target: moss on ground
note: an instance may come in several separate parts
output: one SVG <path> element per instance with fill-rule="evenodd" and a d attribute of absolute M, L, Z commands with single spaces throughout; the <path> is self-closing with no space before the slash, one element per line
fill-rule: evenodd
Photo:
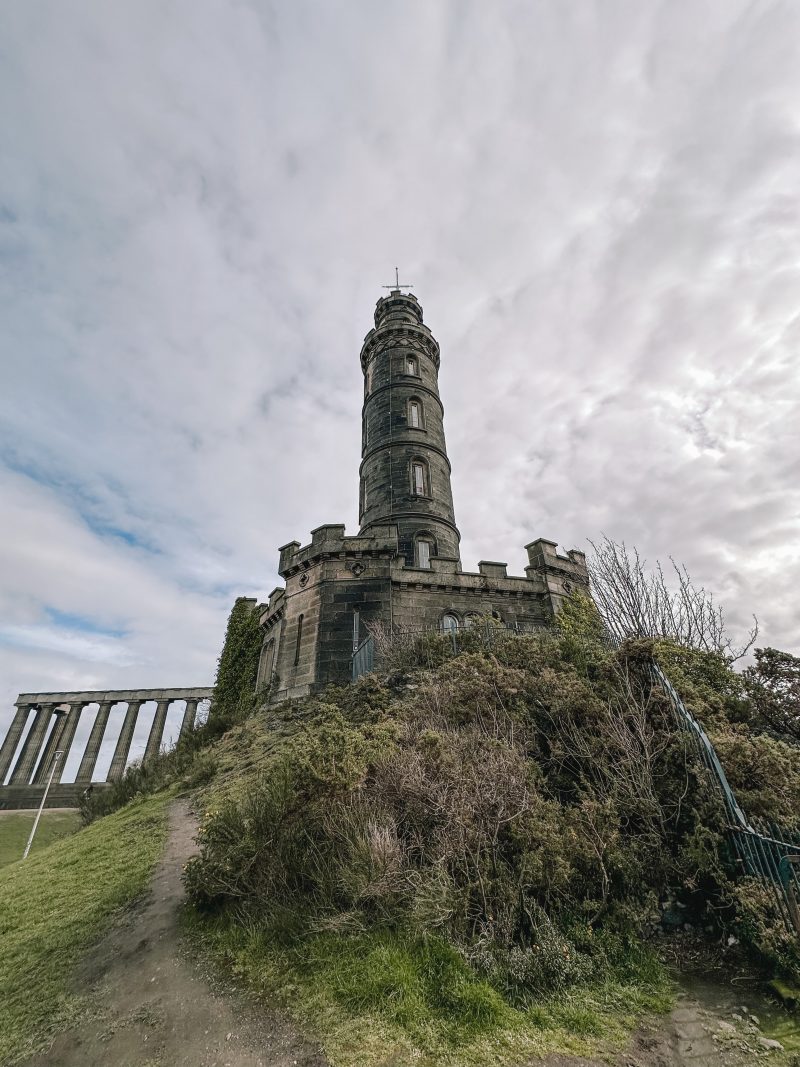
<path fill-rule="evenodd" d="M 65 839 L 51 843 L 26 860 L 9 864 L 0 874 L 0 1062 L 9 1066 L 41 1044 L 53 1028 L 75 1017 L 82 1008 L 82 999 L 70 990 L 70 979 L 80 955 L 95 941 L 117 911 L 127 905 L 145 889 L 165 840 L 167 793 L 138 801 Z"/>
<path fill-rule="evenodd" d="M 35 811 L 10 811 L 0 813 L 0 868 L 21 859 L 26 844 L 35 818 Z M 45 810 L 42 815 L 32 847 L 31 855 L 55 841 L 76 831 L 81 824 L 78 811 L 49 811 Z"/>
<path fill-rule="evenodd" d="M 644 1017 L 669 1011 L 673 1001 L 671 984 L 656 960 L 644 954 L 624 980 L 605 980 L 514 1006 L 477 975 L 448 943 L 438 938 L 415 940 L 398 932 L 382 931 L 347 936 L 325 933 L 295 941 L 257 924 L 242 925 L 225 918 L 210 921 L 189 913 L 185 920 L 191 939 L 210 959 L 271 1004 L 278 1000 L 289 1013 L 320 1040 L 333 1067 L 378 1067 L 389 1062 L 413 1062 L 421 1067 L 503 1067 L 548 1054 L 603 1055 L 624 1047 L 633 1029 Z"/>

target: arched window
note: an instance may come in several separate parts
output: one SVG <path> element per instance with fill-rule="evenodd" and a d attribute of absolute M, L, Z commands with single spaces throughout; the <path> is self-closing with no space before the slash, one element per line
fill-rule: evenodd
<path fill-rule="evenodd" d="M 468 629 L 478 624 L 480 616 L 476 613 L 469 613 L 464 616 L 464 620 L 463 624 L 465 629 Z"/>
<path fill-rule="evenodd" d="M 418 376 L 418 363 L 415 356 L 410 355 L 406 357 L 406 373 L 410 375 Z"/>
<path fill-rule="evenodd" d="M 416 456 L 411 463 L 411 491 L 413 495 L 422 496 L 428 496 L 430 492 L 430 487 L 428 466 L 425 460 Z"/>
<path fill-rule="evenodd" d="M 262 648 L 260 669 L 259 672 L 259 687 L 268 686 L 272 680 L 275 643 L 274 638 L 271 638 Z"/>
<path fill-rule="evenodd" d="M 430 569 L 430 556 L 435 554 L 435 544 L 432 538 L 426 535 L 417 538 L 415 544 L 415 560 L 416 566 L 422 569 Z"/>
<path fill-rule="evenodd" d="M 423 406 L 421 400 L 415 396 L 409 399 L 407 407 L 407 423 L 410 428 L 423 428 Z"/>
<path fill-rule="evenodd" d="M 448 612 L 442 618 L 441 626 L 444 632 L 454 632 L 458 630 L 459 626 L 459 622 L 458 618 L 454 613 Z"/>

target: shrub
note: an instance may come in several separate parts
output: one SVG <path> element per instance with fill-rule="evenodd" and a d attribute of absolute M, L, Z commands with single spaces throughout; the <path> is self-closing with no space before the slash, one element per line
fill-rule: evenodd
<path fill-rule="evenodd" d="M 732 777 L 748 801 L 778 816 L 798 807 L 797 777 L 785 747 L 767 736 L 749 737 L 741 727 L 743 688 L 721 656 L 645 639 L 614 649 L 604 640 L 590 602 L 575 597 L 556 628 L 533 635 L 475 634 L 475 647 L 454 657 L 435 634 L 421 654 L 433 667 L 394 666 L 390 674 L 369 676 L 293 709 L 303 726 L 258 775 L 246 778 L 208 811 L 201 831 L 201 851 L 185 874 L 190 898 L 202 910 L 246 912 L 256 922 L 288 927 L 296 944 L 329 935 L 356 939 L 384 929 L 414 941 L 442 939 L 504 996 L 516 1000 L 625 969 L 661 895 L 677 893 L 709 922 L 736 922 L 745 907 L 732 891 L 736 875 L 726 848 L 724 812 L 687 737 L 677 727 L 665 694 L 651 686 L 648 664 L 654 652 L 672 670 L 698 713 L 707 717 Z M 765 911 L 763 928 L 749 919 L 748 935 L 768 945 L 774 917 Z"/>

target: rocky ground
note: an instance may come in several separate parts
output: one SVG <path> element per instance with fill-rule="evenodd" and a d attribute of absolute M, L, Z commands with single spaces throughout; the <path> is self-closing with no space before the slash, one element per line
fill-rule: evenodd
<path fill-rule="evenodd" d="M 106 936 L 84 962 L 77 982 L 94 990 L 95 1011 L 73 1028 L 58 1035 L 49 1050 L 27 1061 L 25 1067 L 203 1067 L 324 1067 L 327 1061 L 318 1047 L 303 1038 L 283 1015 L 252 1006 L 244 997 L 217 989 L 185 953 L 180 944 L 178 920 L 183 891 L 180 872 L 194 849 L 195 823 L 185 802 L 177 801 L 171 810 L 168 846 L 155 874 L 149 896 Z M 747 1067 L 762 1063 L 783 1067 L 800 1067 L 800 1058 L 766 1034 L 782 1016 L 751 992 L 741 994 L 730 976 L 686 981 L 671 1015 L 652 1029 L 638 1032 L 627 1051 L 616 1059 L 615 1067 Z M 597 1067 L 599 1063 L 556 1055 L 542 1062 L 538 1067 Z M 794 1030 L 800 1047 L 800 1026 Z"/>

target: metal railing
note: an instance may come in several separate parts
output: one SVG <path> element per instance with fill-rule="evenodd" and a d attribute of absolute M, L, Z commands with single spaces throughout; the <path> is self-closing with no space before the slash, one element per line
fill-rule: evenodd
<path fill-rule="evenodd" d="M 654 683 L 660 686 L 667 696 L 679 725 L 690 734 L 695 748 L 715 785 L 728 819 L 728 832 L 741 872 L 765 883 L 773 892 L 779 913 L 790 931 L 800 937 L 800 834 L 780 827 L 766 820 L 747 818 L 737 801 L 713 745 L 702 726 L 687 708 L 660 666 L 654 660 L 650 665 L 651 676 Z"/>
<path fill-rule="evenodd" d="M 351 676 L 353 681 L 370 672 L 374 669 L 374 650 L 375 646 L 373 637 L 370 634 L 354 651 L 351 661 Z"/>
<path fill-rule="evenodd" d="M 789 930 L 800 937 L 800 834 L 766 821 L 747 817 L 737 801 L 715 749 L 704 728 L 689 710 L 660 666 L 652 659 L 649 666 L 651 682 L 661 688 L 667 696 L 679 727 L 689 735 L 694 748 L 712 781 L 726 813 L 728 834 L 740 872 L 760 880 L 773 891 L 778 911 Z M 408 653 L 409 661 L 421 666 L 434 666 L 458 652 L 490 647 L 499 635 L 519 635 L 542 629 L 534 625 L 525 628 L 484 623 L 456 630 L 425 630 L 399 631 L 383 635 L 380 640 L 390 642 L 394 652 L 399 649 Z M 368 635 L 352 656 L 352 681 L 374 669 L 376 661 L 376 643 L 373 635 Z M 611 640 L 610 645 L 619 648 L 619 642 Z"/>
<path fill-rule="evenodd" d="M 381 633 L 377 641 L 372 633 L 354 651 L 351 661 L 351 677 L 354 682 L 364 674 L 374 670 L 379 658 L 379 646 L 383 644 L 391 646 L 393 659 L 407 662 L 407 666 L 433 667 L 438 665 L 445 659 L 463 652 L 490 649 L 499 635 L 519 636 L 542 631 L 542 626 L 532 622 L 507 625 L 499 621 L 488 621 L 483 619 L 471 625 L 463 625 L 453 629 L 436 628 L 398 629 Z"/>

